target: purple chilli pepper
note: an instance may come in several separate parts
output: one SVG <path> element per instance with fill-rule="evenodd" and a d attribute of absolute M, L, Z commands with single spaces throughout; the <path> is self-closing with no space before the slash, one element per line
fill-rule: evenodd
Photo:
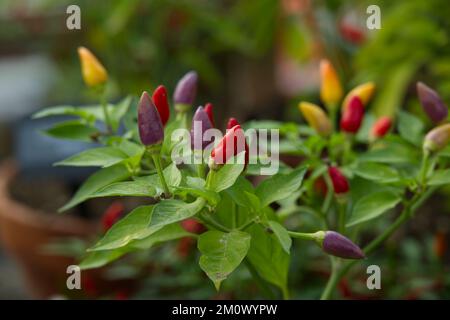
<path fill-rule="evenodd" d="M 435 123 L 439 123 L 447 118 L 448 113 L 448 109 L 437 92 L 421 82 L 417 82 L 417 91 L 419 99 L 424 110 L 430 119 Z"/>
<path fill-rule="evenodd" d="M 192 119 L 192 125 L 190 133 L 191 137 L 191 146 L 193 150 L 204 150 L 213 140 L 207 141 L 203 140 L 204 133 L 209 129 L 213 129 L 213 126 L 208 115 L 202 106 L 199 106 L 196 111 Z"/>
<path fill-rule="evenodd" d="M 163 127 L 160 116 L 149 94 L 145 90 L 141 96 L 138 106 L 138 126 L 140 138 L 142 143 L 146 146 L 150 146 L 159 144 L 163 141 L 164 137 L 164 132 Z"/>
<path fill-rule="evenodd" d="M 323 239 L 322 246 L 323 251 L 331 255 L 347 259 L 361 259 L 365 257 L 365 256 L 361 249 L 349 239 L 342 235 L 334 231 L 326 231 Z"/>
<path fill-rule="evenodd" d="M 191 106 L 195 100 L 197 89 L 198 74 L 194 71 L 190 71 L 181 78 L 178 82 L 174 93 L 173 100 L 176 105 L 184 105 Z"/>

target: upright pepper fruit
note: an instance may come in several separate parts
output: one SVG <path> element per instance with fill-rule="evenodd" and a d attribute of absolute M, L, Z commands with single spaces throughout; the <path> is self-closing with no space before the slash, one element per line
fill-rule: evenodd
<path fill-rule="evenodd" d="M 333 186 L 335 194 L 340 195 L 345 194 L 350 190 L 348 182 L 346 178 L 340 171 L 337 167 L 330 166 L 328 169 L 328 173 L 331 179 Z"/>
<path fill-rule="evenodd" d="M 423 83 L 418 81 L 417 86 L 417 92 L 423 109 L 430 119 L 436 124 L 441 122 L 447 118 L 448 112 L 448 108 L 442 100 L 438 93 Z"/>
<path fill-rule="evenodd" d="M 191 146 L 193 150 L 204 150 L 209 144 L 213 142 L 213 140 L 208 141 L 204 141 L 204 133 L 209 129 L 213 128 L 209 117 L 203 107 L 199 106 L 196 111 L 192 119 L 192 125 L 190 135 L 191 133 Z"/>
<path fill-rule="evenodd" d="M 375 122 L 371 128 L 370 133 L 370 139 L 376 139 L 385 136 L 390 129 L 392 125 L 392 119 L 386 116 L 382 116 L 384 117 L 381 117 Z"/>
<path fill-rule="evenodd" d="M 163 127 L 160 116 L 148 93 L 144 91 L 141 96 L 138 106 L 138 126 L 140 138 L 142 143 L 146 146 L 150 146 L 159 144 L 163 141 L 164 137 L 164 132 Z"/>
<path fill-rule="evenodd" d="M 444 124 L 437 127 L 428 132 L 424 140 L 423 148 L 425 152 L 435 152 L 441 150 L 447 146 L 450 141 L 450 123 Z"/>
<path fill-rule="evenodd" d="M 332 127 L 331 123 L 328 117 L 324 111 L 318 106 L 314 104 L 306 102 L 301 102 L 298 107 L 300 111 L 310 126 L 319 134 L 323 136 L 327 136 L 331 133 Z"/>
<path fill-rule="evenodd" d="M 361 126 L 364 115 L 364 107 L 361 101 L 357 96 L 353 96 L 350 101 L 348 107 L 344 109 L 340 124 L 341 130 L 345 132 L 354 134 L 358 131 Z"/>
<path fill-rule="evenodd" d="M 163 126 L 165 126 L 169 119 L 170 115 L 170 110 L 168 101 L 166 88 L 163 85 L 159 85 L 153 93 L 152 98 L 152 100 L 157 109 L 161 119 Z"/>
<path fill-rule="evenodd" d="M 246 142 L 244 133 L 240 125 L 237 125 L 232 128 L 228 130 L 226 134 L 215 148 L 211 151 L 211 158 L 209 164 L 210 169 L 214 170 L 218 169 L 221 165 L 225 164 L 230 158 L 237 155 L 243 151 L 246 151 Z M 245 156 L 245 165 L 247 165 L 248 158 L 249 157 Z"/>
<path fill-rule="evenodd" d="M 108 79 L 108 75 L 106 70 L 96 57 L 85 47 L 79 47 L 78 52 L 81 63 L 81 68 L 83 79 L 87 86 L 91 87 L 95 87 L 105 83 Z"/>
<path fill-rule="evenodd" d="M 227 123 L 227 129 L 230 129 L 237 125 L 239 125 L 239 123 L 235 118 L 231 117 Z"/>
<path fill-rule="evenodd" d="M 240 126 L 239 122 L 233 117 L 231 117 L 227 123 L 227 129 L 229 130 L 236 126 Z M 245 141 L 245 166 L 244 170 L 245 170 L 249 162 L 249 147 L 246 140 Z"/>
<path fill-rule="evenodd" d="M 215 127 L 215 123 L 213 113 L 213 104 L 211 103 L 207 103 L 205 106 L 204 110 L 208 115 L 210 121 L 213 127 Z"/>
<path fill-rule="evenodd" d="M 361 101 L 364 106 L 368 104 L 372 97 L 375 91 L 375 84 L 372 82 L 367 82 L 356 87 L 349 92 L 344 99 L 342 106 L 342 111 L 346 111 L 345 110 L 348 106 L 352 97 L 358 97 Z"/>
<path fill-rule="evenodd" d="M 197 91 L 197 86 L 198 76 L 195 71 L 190 71 L 181 78 L 178 82 L 175 90 L 173 99 L 175 104 L 175 109 L 179 112 L 186 112 L 192 105 L 195 99 Z"/>
<path fill-rule="evenodd" d="M 104 232 L 108 231 L 119 219 L 123 216 L 125 209 L 122 203 L 123 202 L 115 201 L 109 206 L 103 215 L 101 220 Z"/>
<path fill-rule="evenodd" d="M 327 59 L 323 59 L 320 63 L 321 90 L 320 92 L 321 98 L 325 105 L 331 111 L 336 109 L 343 95 L 343 92 L 339 78 L 332 64 Z"/>

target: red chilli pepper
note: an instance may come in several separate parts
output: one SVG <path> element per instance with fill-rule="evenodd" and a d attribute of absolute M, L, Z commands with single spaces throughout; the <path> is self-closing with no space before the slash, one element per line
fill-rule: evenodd
<path fill-rule="evenodd" d="M 364 107 L 362 102 L 360 98 L 355 96 L 351 98 L 351 99 L 347 108 L 343 112 L 340 125 L 342 131 L 355 134 L 359 129 L 361 125 L 364 115 Z"/>
<path fill-rule="evenodd" d="M 188 218 L 190 219 L 183 220 L 181 223 L 181 226 L 187 231 L 191 233 L 200 234 L 207 230 L 206 229 L 203 224 L 192 218 Z"/>
<path fill-rule="evenodd" d="M 125 209 L 123 204 L 119 201 L 115 201 L 108 207 L 102 217 L 102 224 L 104 232 L 108 231 L 123 215 Z"/>
<path fill-rule="evenodd" d="M 215 127 L 214 117 L 213 114 L 213 104 L 211 103 L 207 103 L 204 108 L 205 113 L 206 112 L 213 127 Z"/>
<path fill-rule="evenodd" d="M 229 120 L 227 124 L 227 129 L 230 129 L 237 125 L 239 125 L 239 123 L 235 118 L 231 117 L 230 119 L 229 117 Z"/>
<path fill-rule="evenodd" d="M 335 194 L 343 194 L 348 192 L 349 190 L 349 186 L 348 182 L 346 178 L 340 171 L 337 167 L 330 166 L 328 169 L 328 173 L 332 181 L 333 186 Z"/>
<path fill-rule="evenodd" d="M 156 88 L 157 89 L 153 92 L 152 99 L 160 116 L 163 126 L 165 126 L 170 116 L 170 112 L 166 88 L 162 85 L 161 85 Z"/>
<path fill-rule="evenodd" d="M 373 125 L 370 132 L 370 137 L 375 138 L 380 138 L 386 135 L 390 129 L 392 125 L 392 121 L 391 118 L 385 116 L 380 118 L 379 118 Z"/>
<path fill-rule="evenodd" d="M 225 164 L 231 157 L 235 156 L 243 151 L 246 151 L 245 160 L 245 165 L 249 164 L 248 163 L 248 149 L 244 133 L 240 125 L 236 125 L 228 131 L 216 147 L 212 150 L 211 155 L 212 163 L 209 164 L 212 169 L 217 169 L 217 166 Z"/>

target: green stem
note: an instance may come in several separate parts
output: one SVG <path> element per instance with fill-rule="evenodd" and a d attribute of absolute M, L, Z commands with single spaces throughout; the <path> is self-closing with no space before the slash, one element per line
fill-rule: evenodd
<path fill-rule="evenodd" d="M 205 169 L 205 165 L 202 163 L 197 165 L 197 171 L 198 177 L 199 177 L 203 179 L 205 178 L 205 174 L 206 170 Z"/>
<path fill-rule="evenodd" d="M 337 203 L 338 211 L 338 221 L 339 221 L 338 225 L 338 229 L 341 234 L 344 234 L 346 230 L 345 224 L 346 220 L 346 203 L 341 203 L 338 199 Z"/>
<path fill-rule="evenodd" d="M 332 132 L 335 132 L 336 130 L 337 113 L 338 109 L 335 105 L 330 105 L 329 109 L 328 107 L 330 118 L 330 119 L 332 126 Z"/>
<path fill-rule="evenodd" d="M 328 173 L 324 173 L 323 176 L 327 186 L 327 193 L 321 210 L 325 217 L 327 216 L 327 213 L 330 207 L 334 192 L 332 183 Z"/>
<path fill-rule="evenodd" d="M 253 219 L 249 221 L 238 228 L 238 230 L 242 231 L 246 229 L 252 225 L 256 222 L 255 219 Z"/>
<path fill-rule="evenodd" d="M 282 286 L 284 287 L 281 287 L 282 292 L 283 300 L 288 300 L 290 299 L 290 295 L 289 290 L 287 286 Z"/>
<path fill-rule="evenodd" d="M 331 296 L 340 278 L 339 279 L 338 267 L 334 257 L 330 257 L 331 263 L 331 276 L 330 276 L 323 292 L 320 298 L 322 300 L 328 300 Z"/>
<path fill-rule="evenodd" d="M 345 134 L 345 138 L 343 154 L 342 160 L 342 164 L 344 165 L 350 162 L 350 155 L 352 148 L 354 140 L 354 134 L 346 133 Z"/>
<path fill-rule="evenodd" d="M 105 122 L 107 129 L 108 133 L 112 134 L 112 125 L 108 110 L 106 98 L 106 87 L 103 87 L 101 90 L 100 96 L 101 106 L 103 111 Z"/>
<path fill-rule="evenodd" d="M 288 231 L 288 233 L 291 237 L 306 240 L 311 240 L 315 241 L 318 240 L 318 233 L 302 233 L 298 232 Z"/>
<path fill-rule="evenodd" d="M 427 177 L 427 173 L 429 164 L 429 152 L 425 151 L 424 151 L 422 159 L 422 163 L 421 168 L 419 175 L 419 182 L 421 187 L 425 187 L 425 182 Z"/>
<path fill-rule="evenodd" d="M 223 225 L 216 221 L 208 215 L 203 212 L 200 215 L 201 218 L 208 224 L 209 224 L 218 230 L 222 231 L 223 232 L 230 232 L 231 230 Z"/>
<path fill-rule="evenodd" d="M 159 154 L 152 154 L 151 156 L 155 165 L 156 170 L 164 190 L 164 192 L 165 198 L 169 198 L 171 196 L 169 188 L 167 184 L 164 176 L 162 167 L 161 163 L 161 159 Z"/>

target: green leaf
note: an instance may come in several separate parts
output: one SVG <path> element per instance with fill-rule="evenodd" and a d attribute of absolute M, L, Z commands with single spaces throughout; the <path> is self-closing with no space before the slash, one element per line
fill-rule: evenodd
<path fill-rule="evenodd" d="M 240 176 L 232 186 L 226 190 L 226 191 L 236 203 L 237 205 L 252 208 L 254 204 L 248 195 L 249 194 L 254 194 L 254 189 L 251 183 L 244 176 Z"/>
<path fill-rule="evenodd" d="M 250 247 L 250 234 L 235 230 L 228 233 L 220 232 L 222 231 L 213 230 L 204 233 L 198 237 L 198 247 L 202 255 L 200 258 L 199 264 L 201 268 L 213 282 L 217 290 L 219 290 L 221 282 L 227 278 L 229 274 L 237 268 L 245 257 Z"/>
<path fill-rule="evenodd" d="M 124 139 L 122 139 L 118 146 L 118 148 L 119 148 L 130 157 L 138 155 L 143 155 L 144 151 L 145 153 L 145 148 L 142 146 L 128 140 Z"/>
<path fill-rule="evenodd" d="M 287 174 L 283 174 L 279 173 L 267 179 L 260 183 L 256 189 L 256 194 L 261 201 L 261 206 L 266 206 L 273 202 L 286 198 L 296 191 L 297 191 L 301 184 L 306 171 L 306 167 L 300 167 Z"/>
<path fill-rule="evenodd" d="M 287 282 L 290 257 L 283 248 L 275 235 L 268 232 L 262 227 L 259 225 L 253 225 L 249 230 L 251 237 L 251 244 L 247 256 L 248 260 L 262 278 L 271 283 L 277 286 L 283 290 L 287 290 Z"/>
<path fill-rule="evenodd" d="M 72 198 L 72 199 L 61 208 L 58 210 L 61 212 L 71 208 L 88 199 L 96 192 L 102 188 L 110 184 L 127 179 L 130 175 L 130 173 L 126 167 L 122 164 L 118 164 L 113 166 L 101 169 L 93 174 L 85 181 Z"/>
<path fill-rule="evenodd" d="M 112 127 L 112 128 L 115 132 L 118 128 L 120 124 L 120 122 L 123 117 L 127 112 L 130 106 L 132 99 L 131 95 L 124 98 L 124 99 L 114 106 L 110 112 L 110 116 Z"/>
<path fill-rule="evenodd" d="M 55 107 L 51 107 L 43 109 L 35 113 L 32 117 L 33 119 L 37 119 L 50 116 L 66 115 L 69 116 L 77 116 L 83 118 L 87 120 L 95 118 L 94 114 L 88 111 L 90 109 L 71 106 L 53 106 Z"/>
<path fill-rule="evenodd" d="M 363 162 L 358 164 L 358 165 L 353 171 L 353 173 L 365 179 L 370 180 L 376 181 L 382 183 L 390 183 L 398 181 L 400 178 L 398 173 L 395 169 L 388 166 L 376 163 L 370 162 Z"/>
<path fill-rule="evenodd" d="M 243 170 L 245 165 L 244 162 L 245 152 L 242 152 L 234 158 L 230 158 L 229 163 L 225 164 L 217 171 L 212 171 L 208 174 L 209 182 L 209 189 L 216 192 L 219 192 L 229 188 L 233 185 Z"/>
<path fill-rule="evenodd" d="M 204 179 L 197 177 L 188 176 L 186 179 L 186 183 L 189 187 L 198 188 L 205 188 L 206 182 Z"/>
<path fill-rule="evenodd" d="M 450 184 L 450 169 L 447 169 L 443 170 L 436 170 L 433 174 L 429 179 L 427 183 L 428 185 L 432 186 L 436 186 Z"/>
<path fill-rule="evenodd" d="M 155 245 L 159 243 L 173 240 L 178 239 L 184 237 L 195 237 L 196 235 L 186 231 L 179 223 L 174 223 L 165 226 L 159 230 L 147 237 L 139 240 L 135 240 L 129 244 L 130 246 L 137 249 L 149 249 Z"/>
<path fill-rule="evenodd" d="M 355 205 L 351 216 L 347 224 L 347 227 L 353 226 L 376 218 L 384 213 L 388 210 L 395 207 L 401 200 L 400 196 L 392 192 L 386 191 L 381 192 L 373 193 L 363 197 L 357 201 Z"/>
<path fill-rule="evenodd" d="M 131 248 L 125 247 L 115 249 L 111 250 L 98 251 L 88 252 L 85 258 L 80 262 L 79 266 L 82 270 L 86 270 L 90 269 L 99 268 L 113 261 L 118 259 L 130 251 L 131 251 Z"/>
<path fill-rule="evenodd" d="M 140 206 L 131 212 L 112 226 L 103 237 L 103 238 L 98 241 L 96 245 L 88 250 L 89 251 L 110 250 L 120 248 L 125 246 L 133 240 L 142 239 L 147 236 L 145 233 L 148 228 L 154 206 Z"/>
<path fill-rule="evenodd" d="M 423 136 L 424 124 L 420 119 L 413 115 L 409 113 L 404 111 L 400 111 L 398 118 L 398 129 L 400 134 L 404 139 L 413 144 L 417 146 L 421 145 L 423 140 Z"/>
<path fill-rule="evenodd" d="M 94 166 L 107 167 L 113 165 L 122 161 L 128 157 L 125 153 L 118 148 L 114 147 L 102 147 L 98 148 L 94 148 L 83 151 L 81 153 L 77 154 L 59 162 L 55 163 L 56 166 Z"/>
<path fill-rule="evenodd" d="M 198 198 L 197 200 L 191 203 L 186 203 L 182 201 L 178 200 L 171 199 L 160 202 L 154 207 L 152 214 L 150 223 L 146 232 L 147 236 L 155 232 L 165 226 L 170 224 L 184 220 L 193 216 L 199 212 L 204 206 L 206 202 L 203 198 Z"/>
<path fill-rule="evenodd" d="M 163 173 L 170 190 L 173 191 L 175 187 L 179 186 L 182 178 L 181 172 L 177 167 L 175 163 L 172 163 L 163 170 Z M 154 187 L 158 195 L 163 194 L 164 190 L 160 180 L 158 174 L 146 176 L 141 177 L 137 177 L 136 180 L 137 181 L 143 182 Z"/>
<path fill-rule="evenodd" d="M 72 121 L 67 121 L 59 123 L 55 125 L 49 129 L 42 131 L 46 134 L 52 137 L 61 139 L 76 140 L 90 142 L 92 142 L 92 136 L 98 133 L 98 129 L 92 126 L 86 124 L 77 120 L 70 120 Z"/>
<path fill-rule="evenodd" d="M 135 250 L 141 250 L 148 249 L 160 243 L 177 239 L 184 237 L 193 237 L 194 235 L 184 230 L 178 223 L 165 226 L 165 227 L 149 236 L 140 240 L 133 240 L 125 246 L 116 249 L 108 250 L 94 251 L 88 252 L 87 256 L 82 261 L 80 264 L 80 268 L 84 270 L 102 267 L 103 266 L 121 257 L 126 254 Z"/>
<path fill-rule="evenodd" d="M 364 154 L 360 158 L 359 156 L 359 161 L 375 162 L 384 163 L 411 163 L 412 161 L 416 162 L 420 159 L 417 152 L 407 147 L 396 144 L 385 148 L 375 149 L 370 150 Z"/>
<path fill-rule="evenodd" d="M 280 243 L 282 247 L 286 253 L 290 254 L 290 249 L 292 244 L 292 240 L 288 233 L 288 231 L 282 225 L 275 221 L 270 221 L 268 222 L 269 226 L 274 233 Z"/>
<path fill-rule="evenodd" d="M 121 182 L 114 183 L 102 188 L 90 196 L 90 198 L 99 197 L 124 196 L 145 197 L 153 197 L 156 195 L 156 191 L 154 187 L 142 181 L 127 181 Z"/>
<path fill-rule="evenodd" d="M 198 197 L 201 197 L 208 201 L 209 205 L 215 206 L 219 203 L 220 199 L 220 197 L 218 193 L 208 190 L 200 188 L 188 187 L 175 187 L 175 194 L 185 196 L 188 194 Z"/>

